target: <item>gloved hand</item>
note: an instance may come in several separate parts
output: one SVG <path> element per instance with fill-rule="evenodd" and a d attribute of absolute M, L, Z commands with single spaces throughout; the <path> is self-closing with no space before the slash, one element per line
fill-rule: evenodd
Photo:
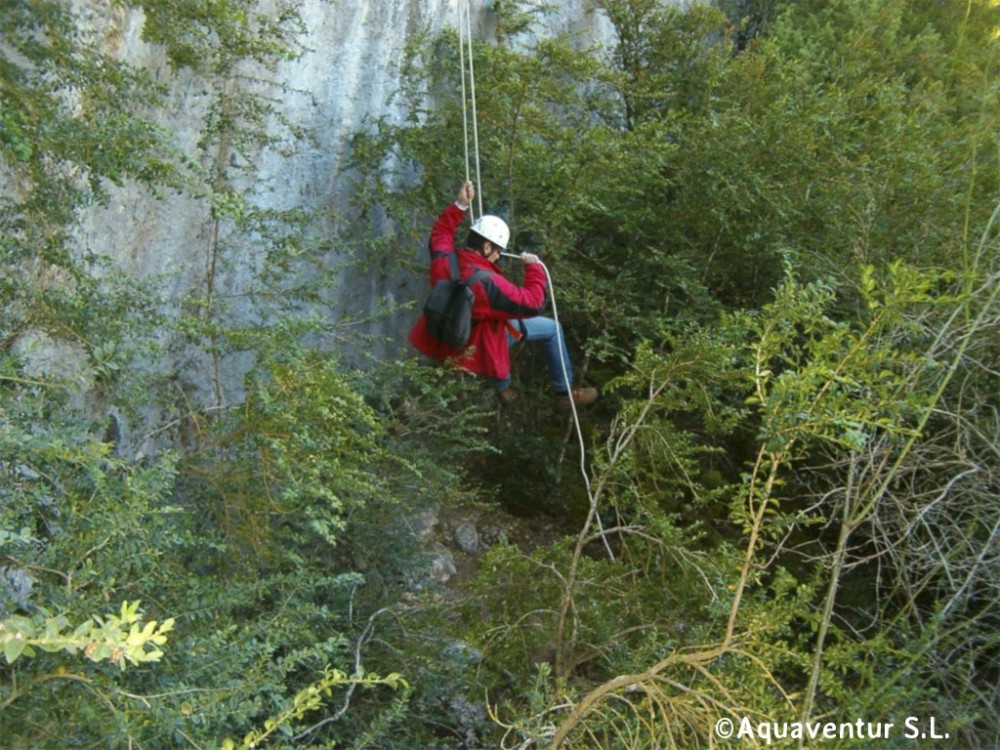
<path fill-rule="evenodd" d="M 525 265 L 535 264 L 541 262 L 538 256 L 531 253 L 521 253 L 520 258 Z"/>

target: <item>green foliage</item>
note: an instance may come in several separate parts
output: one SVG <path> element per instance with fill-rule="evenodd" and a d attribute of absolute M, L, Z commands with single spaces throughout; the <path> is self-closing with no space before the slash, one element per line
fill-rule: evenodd
<path fill-rule="evenodd" d="M 227 77 L 239 62 L 254 62 L 271 69 L 280 61 L 294 59 L 300 52 L 297 36 L 304 30 L 295 3 L 283 2 L 265 12 L 254 2 L 246 0 L 225 0 L 210 2 L 195 0 L 167 3 L 132 0 L 115 0 L 123 6 L 142 8 L 146 18 L 143 28 L 143 39 L 164 46 L 173 66 L 191 68 L 199 72 Z"/>
<path fill-rule="evenodd" d="M 563 546 L 524 555 L 511 549 L 486 572 L 475 608 L 488 607 L 488 624 L 475 631 L 484 647 L 505 644 L 497 663 L 531 665 L 528 656 L 561 639 L 550 602 L 569 595 L 571 602 L 571 653 L 551 655 L 559 677 L 581 683 L 556 736 L 557 744 L 611 746 L 613 736 L 655 737 L 668 725 L 677 747 L 710 740 L 698 731 L 716 711 L 755 712 L 791 719 L 809 716 L 811 697 L 793 701 L 791 687 L 812 670 L 825 711 L 891 714 L 929 697 L 933 672 L 913 681 L 914 658 L 905 656 L 910 627 L 899 619 L 865 639 L 830 623 L 831 610 L 819 605 L 824 591 L 833 603 L 845 577 L 852 607 L 871 612 L 875 598 L 861 558 L 848 557 L 844 542 L 883 504 L 878 468 L 900 460 L 912 441 L 923 439 L 922 420 L 935 409 L 938 379 L 925 351 L 926 340 L 911 323 L 916 315 L 952 314 L 962 300 L 939 274 L 895 265 L 865 288 L 867 314 L 848 324 L 828 317 L 835 298 L 824 284 L 800 285 L 790 277 L 760 314 L 743 314 L 721 322 L 712 331 L 692 330 L 672 340 L 669 353 L 642 349 L 634 370 L 616 384 L 625 399 L 610 444 L 614 449 L 594 460 L 595 480 L 620 520 L 615 562 L 574 561 Z M 732 482 L 707 482 L 713 438 L 753 440 L 742 465 L 725 466 Z M 612 712 L 598 707 L 609 693 L 625 700 L 629 710 Z M 701 509 L 681 529 L 674 513 L 687 505 Z M 695 700 L 683 711 L 664 680 Z M 540 728 L 523 718 L 512 723 L 524 738 Z M 912 677 L 888 687 L 884 678 L 897 667 Z M 511 595 L 529 577 L 538 596 Z M 643 684 L 642 697 L 627 698 L 619 690 Z M 711 546 L 711 555 L 694 555 L 695 539 Z M 547 712 L 520 713 L 547 724 Z M 755 424 L 756 434 L 733 434 Z M 657 717 L 650 725 L 641 718 L 649 712 Z M 574 574 L 581 583 L 565 589 Z M 964 711 L 959 723 L 975 716 Z"/>
<path fill-rule="evenodd" d="M 300 352 L 298 359 L 289 353 L 248 379 L 251 394 L 244 408 L 214 426 L 220 442 L 206 440 L 201 456 L 144 467 L 128 467 L 78 427 L 77 415 L 60 409 L 55 387 L 34 401 L 24 389 L 6 402 L 2 466 L 5 472 L 3 597 L 5 637 L 17 628 L 38 651 L 33 659 L 18 658 L 4 673 L 0 686 L 11 747 L 51 747 L 66 741 L 170 743 L 180 736 L 208 745 L 220 737 L 268 731 L 268 720 L 295 734 L 308 729 L 308 688 L 329 665 L 347 664 L 373 634 L 362 620 L 374 609 L 391 603 L 420 557 L 406 529 L 406 515 L 444 496 L 459 497 L 456 480 L 435 449 L 438 440 L 462 443 L 462 424 L 446 419 L 453 398 L 470 397 L 459 388 L 442 401 L 441 372 L 423 370 L 392 375 L 394 398 L 370 408 L 349 386 L 335 359 Z M 140 648 L 151 661 L 164 631 L 139 627 L 134 604 L 123 617 L 89 618 L 108 600 L 152 593 L 157 611 L 177 612 L 178 634 L 153 670 L 129 670 L 119 677 L 94 665 L 68 670 L 46 647 L 82 648 L 95 659 L 140 659 Z M 382 710 L 376 694 L 360 690 L 341 720 L 312 733 L 318 739 L 330 732 L 372 738 L 390 729 L 405 713 L 405 701 Z M 38 728 L 29 718 L 42 710 L 55 711 L 66 720 Z M 378 664 L 400 663 L 398 655 L 375 655 Z M 86 621 L 74 634 L 64 622 Z M 329 668 L 333 680 L 349 670 Z"/>
<path fill-rule="evenodd" d="M 160 649 L 175 620 L 158 618 L 163 603 L 150 595 L 158 578 L 166 572 L 163 560 L 177 552 L 185 534 L 168 499 L 174 480 L 173 459 L 168 453 L 146 466 L 131 466 L 112 456 L 108 446 L 95 437 L 84 415 L 68 405 L 65 386 L 14 376 L 4 380 L 0 398 L 3 428 L 0 432 L 0 463 L 5 491 L 0 513 L 0 526 L 7 530 L 0 543 L 3 565 L 0 607 L 7 664 L 0 677 L 5 726 L 10 747 L 48 747 L 66 726 L 59 719 L 69 717 L 78 734 L 106 738 L 128 723 L 129 681 L 142 681 L 145 667 L 160 668 L 173 654 Z M 100 615 L 109 600 L 125 601 L 119 614 Z M 43 711 L 55 721 L 42 727 L 31 718 Z M 143 614 L 139 612 L 139 596 L 153 598 Z M 82 653 L 86 660 L 67 660 L 66 656 Z M 18 372 L 8 355 L 4 365 Z M 104 662 L 116 667 L 112 672 L 101 666 Z M 136 666 L 122 673 L 128 662 Z"/>
<path fill-rule="evenodd" d="M 246 477 L 248 492 L 262 492 L 273 513 L 292 516 L 305 523 L 325 542 L 334 545 L 337 532 L 343 528 L 342 517 L 353 507 L 361 506 L 380 492 L 372 468 L 385 460 L 376 447 L 380 428 L 374 416 L 337 370 L 337 362 L 308 355 L 277 364 L 261 378 L 253 380 L 239 427 L 252 443 L 246 461 L 234 469 L 233 477 Z"/>
<path fill-rule="evenodd" d="M 37 648 L 46 652 L 64 652 L 72 656 L 81 651 L 92 662 L 109 661 L 125 671 L 127 661 L 135 665 L 160 661 L 164 653 L 159 647 L 167 642 L 166 634 L 173 629 L 174 621 L 171 617 L 159 625 L 155 620 L 143 624 L 138 610 L 140 601 L 130 603 L 124 601 L 119 615 L 96 616 L 67 633 L 70 623 L 65 616 L 46 617 L 41 615 L 30 618 L 19 615 L 12 616 L 0 623 L 0 639 L 7 664 L 13 664 L 20 656 L 33 657 Z"/>
<path fill-rule="evenodd" d="M 778 20 L 772 37 L 736 58 L 717 40 L 726 33 L 722 17 L 708 9 L 666 10 L 653 3 L 618 2 L 603 4 L 618 33 L 616 66 L 604 69 L 563 41 L 541 43 L 526 52 L 506 46 L 477 48 L 478 75 L 491 103 L 479 115 L 486 201 L 513 220 L 516 241 L 543 253 L 555 270 L 573 322 L 586 312 L 587 341 L 611 354 L 621 343 L 659 336 L 656 323 L 664 317 L 695 314 L 710 319 L 716 302 L 758 305 L 779 281 L 787 254 L 817 278 L 870 261 L 912 256 L 917 247 L 952 252 L 951 239 L 964 233 L 967 205 L 976 205 L 978 223 L 985 221 L 983 199 L 996 187 L 988 151 L 978 150 L 974 202 L 966 203 L 968 144 L 987 144 L 996 100 L 986 89 L 975 89 L 976 110 L 966 100 L 968 87 L 951 85 L 959 77 L 978 81 L 988 74 L 989 25 L 984 18 L 950 19 L 954 25 L 940 30 L 941 19 L 921 27 L 918 11 L 903 3 L 832 6 L 828 15 L 791 11 Z M 459 151 L 448 146 L 460 138 L 461 112 L 445 107 L 434 127 L 378 128 L 381 150 L 401 156 L 399 169 L 418 164 L 426 189 L 402 194 L 406 206 L 425 205 L 428 194 L 442 201 L 448 175 L 460 174 Z M 430 90 L 457 90 L 455 51 L 436 49 Z M 865 38 L 865 56 L 838 53 L 853 33 Z M 368 169 L 383 163 L 368 144 L 361 154 Z M 966 36 L 961 53 L 953 54 L 956 34 Z"/>
<path fill-rule="evenodd" d="M 835 276 L 852 285 L 851 270 L 870 262 L 882 264 L 897 258 L 947 265 L 958 249 L 957 238 L 967 238 L 967 220 L 982 227 L 992 210 L 988 196 L 996 189 L 996 173 L 985 150 L 996 109 L 995 93 L 954 83 L 959 78 L 979 81 L 990 76 L 989 49 L 995 47 L 985 3 L 968 6 L 977 19 L 952 17 L 944 24 L 931 4 L 834 2 L 809 11 L 809 4 L 789 4 L 766 40 L 733 60 L 725 77 L 718 79 L 711 106 L 681 141 L 677 178 L 686 188 L 666 218 L 699 247 L 713 247 L 707 280 L 727 301 L 759 303 L 757 293 L 778 284 L 784 257 L 815 277 Z M 953 56 L 947 52 L 957 43 L 964 51 Z"/>
<path fill-rule="evenodd" d="M 982 720 L 997 691 L 960 688 L 960 675 L 932 657 L 943 642 L 994 667 L 992 589 L 973 560 L 991 560 L 988 488 L 974 480 L 996 462 L 983 453 L 994 432 L 995 398 L 976 363 L 993 361 L 995 255 L 996 133 L 996 10 L 988 3 L 878 2 L 720 3 L 736 27 L 713 9 L 625 0 L 598 4 L 616 31 L 614 54 L 606 63 L 569 39 L 525 42 L 531 7 L 497 6 L 498 44 L 476 47 L 480 143 L 486 208 L 510 218 L 517 248 L 541 252 L 552 271 L 575 362 L 604 385 L 603 403 L 590 413 L 588 458 L 603 517 L 613 516 L 615 562 L 575 557 L 565 542 L 531 552 L 506 548 L 492 552 L 464 621 L 487 661 L 528 681 L 534 659 L 552 659 L 552 677 L 529 691 L 506 691 L 501 743 L 527 747 L 551 738 L 556 706 L 570 705 L 555 745 L 646 747 L 672 736 L 676 747 L 712 743 L 704 729 L 725 709 L 807 719 L 816 712 L 892 714 L 937 695 L 971 746 L 996 729 Z M 449 198 L 461 169 L 456 39 L 447 33 L 425 55 L 406 91 L 432 93 L 441 104 L 432 114 L 415 107 L 405 127 L 381 122 L 357 138 L 360 216 L 383 208 L 407 242 L 416 246 L 429 214 Z M 543 479 L 564 508 L 576 502 L 558 442 L 533 405 L 503 422 L 503 461 L 485 475 L 507 493 L 539 495 Z M 529 356 L 516 364 L 527 391 L 544 376 Z M 677 618 L 661 617 L 663 581 L 676 585 Z M 668 683 L 695 697 L 698 711 L 683 713 Z M 963 522 L 950 523 L 937 513 L 954 497 Z M 949 588 L 964 570 L 978 596 Z M 957 546 L 954 558 L 932 541 L 938 532 Z M 961 695 L 981 708 L 955 711 Z M 604 595 L 603 607 L 590 607 L 594 590 Z"/>
<path fill-rule="evenodd" d="M 356 596 L 365 579 L 349 571 L 355 541 L 345 542 L 353 518 L 370 504 L 403 526 L 394 482 L 414 472 L 405 459 L 389 458 L 380 445 L 384 427 L 349 384 L 353 376 L 333 360 L 284 349 L 298 336 L 326 325 L 301 314 L 304 304 L 317 302 L 327 282 L 320 274 L 298 274 L 321 244 L 308 233 L 314 218 L 298 210 L 268 210 L 234 186 L 262 146 L 282 151 L 301 134 L 296 128 L 276 132 L 273 100 L 244 88 L 250 60 L 263 72 L 296 55 L 297 9 L 291 5 L 278 15 L 253 11 L 250 4 L 143 3 L 146 39 L 164 45 L 175 65 L 193 62 L 213 95 L 197 158 L 172 154 L 167 134 L 151 124 L 173 79 L 154 86 L 151 75 L 105 55 L 100 36 L 61 3 L 8 3 L 3 12 L 1 167 L 11 178 L 1 199 L 3 283 L 0 471 L 3 475 L 0 608 L 11 663 L 0 674 L 5 740 L 12 747 L 45 748 L 85 742 L 105 746 L 210 744 L 227 735 L 241 736 L 274 715 L 293 719 L 285 710 L 327 665 L 346 662 L 350 645 L 366 635 L 353 618 L 384 602 L 390 584 Z M 124 277 L 96 251 L 83 253 L 72 245 L 79 208 L 100 199 L 111 183 L 186 190 L 205 203 L 213 273 L 175 331 L 150 312 L 157 302 L 142 285 Z M 225 352 L 256 350 L 266 364 L 249 376 L 247 409 L 209 420 L 189 401 L 180 419 L 151 427 L 150 437 L 191 426 L 217 444 L 194 443 L 201 453 L 170 454 L 130 465 L 100 438 L 107 424 L 72 406 L 88 388 L 89 406 L 151 417 L 160 385 L 134 375 L 135 354 L 163 356 L 151 343 L 171 339 L 169 353 L 194 342 L 218 358 Z M 177 648 L 158 656 L 164 629 L 139 628 L 136 610 L 95 620 L 109 600 L 139 600 L 178 615 Z M 73 382 L 52 382 L 33 358 L 32 341 L 74 354 L 65 368 Z M 235 248 L 258 252 L 260 272 L 244 290 L 225 287 Z M 63 651 L 81 648 L 93 658 L 70 670 L 45 651 L 58 645 Z M 252 300 L 259 314 L 250 324 L 221 302 L 223 290 L 240 305 Z M 119 675 L 102 668 L 101 662 L 153 661 Z M 378 540 L 407 560 L 408 543 Z M 377 732 L 362 719 L 353 726 L 359 734 Z"/>
<path fill-rule="evenodd" d="M 324 699 L 332 696 L 334 687 L 348 685 L 354 687 L 359 685 L 369 687 L 379 685 L 385 685 L 396 689 L 409 687 L 401 675 L 391 674 L 382 679 L 376 675 L 356 676 L 349 676 L 337 670 L 327 669 L 322 679 L 304 689 L 295 695 L 291 707 L 278 716 L 264 721 L 264 729 L 254 730 L 246 735 L 238 746 L 234 740 L 226 738 L 221 745 L 222 750 L 232 750 L 236 747 L 250 749 L 259 747 L 277 732 L 289 733 L 288 727 L 291 722 L 302 719 L 306 714 L 319 709 L 324 705 Z"/>
<path fill-rule="evenodd" d="M 164 133 L 147 119 L 137 115 L 133 103 L 145 100 L 155 105 L 163 91 L 145 71 L 130 68 L 103 52 L 93 38 L 78 29 L 72 13 L 60 2 L 6 2 L 0 29 L 6 42 L 0 69 L 3 110 L 0 156 L 15 171 L 12 185 L 19 196 L 4 209 L 31 215 L 32 223 L 18 228 L 31 231 L 36 223 L 55 227 L 71 221 L 73 210 L 85 200 L 103 195 L 101 183 L 106 180 L 119 185 L 129 178 L 161 186 L 172 181 L 174 172 L 166 151 Z"/>
<path fill-rule="evenodd" d="M 997 334 L 996 6 L 983 0 L 732 2 L 676 8 L 642 0 L 596 2 L 616 33 L 607 55 L 575 38 L 535 39 L 541 2 L 491 4 L 495 43 L 475 42 L 484 203 L 511 220 L 516 248 L 540 252 L 549 265 L 577 371 L 602 387 L 603 399 L 585 414 L 586 467 L 602 525 L 587 516 L 565 424 L 545 411 L 542 364 L 528 354 L 515 357 L 522 400 L 500 415 L 477 382 L 405 359 L 354 371 L 340 357 L 310 349 L 347 336 L 325 304 L 333 285 L 314 215 L 268 207 L 252 184 L 260 150 L 288 154 L 305 141 L 275 106 L 277 66 L 301 54 L 299 6 L 225 2 L 118 2 L 143 11 L 143 39 L 163 47 L 172 70 L 160 80 L 110 57 L 64 3 L 7 2 L 0 17 L 0 168 L 9 177 L 0 200 L 0 637 L 7 659 L 0 672 L 5 741 L 11 748 L 229 746 L 422 747 L 704 747 L 722 714 L 789 720 L 944 715 L 957 744 L 995 745 L 997 692 Z M 337 250 L 380 279 L 425 273 L 426 256 L 400 254 L 399 247 L 423 248 L 427 225 L 462 175 L 457 34 L 415 37 L 403 92 L 410 115 L 402 125 L 379 120 L 354 139 L 355 211 L 335 220 Z M 112 185 L 184 190 L 202 207 L 206 277 L 169 331 L 149 300 L 100 255 L 74 246 L 74 221 Z M 441 597 L 423 571 L 427 557 L 410 527 L 415 513 L 495 496 L 519 512 L 550 510 L 564 538 L 490 549 L 470 586 Z M 175 155 L 167 134 L 152 124 L 181 70 L 208 93 L 195 154 Z M 176 452 L 129 462 L 117 453 L 104 413 L 109 406 L 153 420 L 148 437 L 172 437 Z M 156 339 L 178 363 L 180 407 L 155 401 L 164 388 L 132 372 Z M 33 359 L 35 345 L 73 354 L 67 381 L 55 379 Z M 215 393 L 199 399 L 194 383 L 210 381 Z"/>
<path fill-rule="evenodd" d="M 0 22 L 3 51 L 0 55 L 0 164 L 5 173 L 4 187 L 0 200 L 0 334 L 6 348 L 25 331 L 39 325 L 65 339 L 92 341 L 101 319 L 117 336 L 124 336 L 136 313 L 146 307 L 140 286 L 98 281 L 104 267 L 99 253 L 71 251 L 69 231 L 81 207 L 105 200 L 108 185 L 135 182 L 160 190 L 178 185 L 180 172 L 165 133 L 149 119 L 147 107 L 160 103 L 164 89 L 145 71 L 129 67 L 105 52 L 93 35 L 82 31 L 63 2 L 9 2 L 4 5 Z"/>

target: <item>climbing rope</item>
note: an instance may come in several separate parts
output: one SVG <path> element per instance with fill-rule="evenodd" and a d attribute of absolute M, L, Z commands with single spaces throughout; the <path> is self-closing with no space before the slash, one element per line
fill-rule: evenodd
<path fill-rule="evenodd" d="M 472 41 L 470 0 L 459 0 L 459 45 L 460 57 L 466 180 L 470 180 L 469 124 L 468 107 L 471 102 L 471 118 L 478 204 L 479 216 L 483 215 L 480 166 Z M 565 347 L 562 327 L 559 319 L 552 279 L 548 267 L 539 260 L 547 281 L 559 345 L 559 356 L 564 382 L 567 386 L 569 402 L 580 450 L 580 467 L 590 507 L 602 541 L 610 559 L 615 558 L 606 538 L 586 467 L 586 448 L 578 412 L 573 397 L 564 353 Z M 468 50 L 469 99 L 466 94 L 466 45 Z M 500 253 L 506 257 L 519 258 L 521 256 L 510 253 Z"/>
<path fill-rule="evenodd" d="M 583 478 L 588 499 L 600 537 L 611 560 L 615 559 L 604 532 L 603 524 L 599 515 L 586 466 L 586 447 L 578 412 L 572 396 L 572 388 L 569 379 L 568 369 L 564 352 L 565 348 L 563 336 L 563 330 L 559 319 L 552 278 L 548 268 L 540 259 L 538 262 L 545 274 L 550 294 L 553 316 L 556 326 L 556 334 L 559 338 L 559 357 L 564 382 L 567 386 L 570 406 L 580 451 L 580 471 Z M 502 252 L 501 255 L 513 258 L 521 258 L 516 254 Z"/>
<path fill-rule="evenodd" d="M 459 1 L 459 45 L 461 76 L 463 128 L 465 159 L 465 170 L 466 180 L 470 180 L 469 127 L 467 112 L 471 103 L 471 114 L 476 181 L 477 188 L 481 186 L 479 145 L 475 91 L 475 79 L 473 59 L 470 0 Z M 466 73 L 465 50 L 467 45 L 468 53 L 469 99 L 466 94 Z M 477 195 L 479 215 L 483 216 L 482 192 L 477 189 Z M 470 205 L 470 220 L 475 218 Z"/>

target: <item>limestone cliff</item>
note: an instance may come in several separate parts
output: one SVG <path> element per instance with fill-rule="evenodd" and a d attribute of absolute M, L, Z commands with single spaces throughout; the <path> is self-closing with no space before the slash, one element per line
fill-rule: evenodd
<path fill-rule="evenodd" d="M 125 9 L 102 2 L 81 2 L 76 5 L 84 22 L 90 24 L 117 58 L 150 72 L 166 86 L 168 104 L 151 115 L 172 137 L 179 153 L 196 154 L 212 103 L 221 87 L 250 86 L 277 105 L 271 120 L 302 130 L 295 148 L 284 152 L 280 142 L 256 150 L 239 180 L 255 190 L 256 200 L 274 209 L 300 208 L 327 217 L 345 211 L 350 183 L 343 172 L 351 136 L 371 117 L 402 118 L 404 111 L 399 96 L 405 47 L 417 34 L 433 34 L 458 23 L 458 0 L 306 0 L 297 7 L 302 24 L 302 54 L 261 75 L 234 75 L 229 82 L 213 81 L 184 68 L 169 65 L 164 47 L 144 39 L 145 15 L 141 9 Z M 112 189 L 110 202 L 83 215 L 77 238 L 81 247 L 111 256 L 117 269 L 131 277 L 152 280 L 167 305 L 178 309 L 188 295 L 200 295 L 210 273 L 216 293 L 229 299 L 236 314 L 252 319 L 257 313 L 245 292 L 264 261 L 250 249 L 231 251 L 226 263 L 215 268 L 211 249 L 219 239 L 205 200 L 182 192 L 155 195 L 129 185 Z M 607 20 L 585 0 L 573 0 L 548 9 L 535 28 L 539 34 L 572 33 L 586 46 L 609 35 Z M 399 295 L 412 299 L 421 289 L 417 283 L 400 292 L 397 279 L 354 279 L 343 288 L 362 308 Z M 239 399 L 240 379 L 248 358 L 230 355 L 223 364 L 223 401 Z M 471 2 L 473 34 L 489 42 L 495 20 L 490 2 Z M 401 342 L 405 315 L 385 321 L 381 332 Z M 209 370 L 204 362 L 164 363 L 166 367 L 188 367 L 192 373 Z M 210 398 L 208 382 L 192 384 Z M 424 250 L 420 246 L 406 249 L 415 256 Z"/>

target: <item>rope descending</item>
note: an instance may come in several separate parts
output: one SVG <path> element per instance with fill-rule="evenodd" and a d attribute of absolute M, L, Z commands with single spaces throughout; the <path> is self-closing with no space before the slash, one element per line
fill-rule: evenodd
<path fill-rule="evenodd" d="M 461 75 L 463 129 L 465 160 L 465 175 L 467 182 L 470 178 L 469 135 L 469 127 L 467 111 L 471 103 L 471 113 L 473 140 L 473 153 L 475 164 L 478 209 L 479 215 L 483 216 L 483 206 L 481 189 L 480 161 L 475 90 L 475 79 L 473 57 L 470 5 L 470 0 L 459 0 L 459 44 Z M 466 73 L 465 50 L 467 45 L 468 53 L 469 99 L 466 94 Z M 474 220 L 475 216 L 470 205 L 470 218 Z"/>
<path fill-rule="evenodd" d="M 478 135 L 470 8 L 471 0 L 459 0 L 459 44 L 461 75 L 463 130 L 466 180 L 470 180 L 469 127 L 468 109 L 470 102 L 476 180 L 479 217 L 483 215 Z M 563 377 L 569 391 L 569 402 L 580 449 L 580 468 L 589 502 L 590 510 L 599 531 L 602 542 L 610 558 L 615 559 L 604 532 L 603 524 L 597 509 L 597 501 L 593 494 L 586 466 L 586 449 L 582 429 L 568 376 L 568 369 L 564 354 L 563 330 L 559 320 L 552 279 L 547 266 L 539 261 L 546 276 L 557 334 L 560 338 L 559 355 Z M 468 50 L 469 95 L 467 100 L 466 87 L 466 45 Z M 511 253 L 500 253 L 505 256 L 515 258 L 521 257 Z M 470 218 L 475 218 L 470 205 Z"/>

